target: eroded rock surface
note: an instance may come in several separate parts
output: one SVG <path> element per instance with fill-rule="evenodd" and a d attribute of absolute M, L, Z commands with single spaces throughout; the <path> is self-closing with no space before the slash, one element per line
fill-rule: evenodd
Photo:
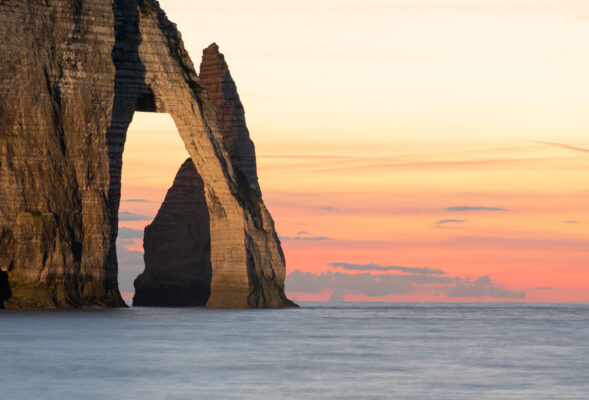
<path fill-rule="evenodd" d="M 175 180 L 153 222 L 145 228 L 144 240 L 145 256 L 145 272 L 138 276 L 134 283 L 136 292 L 133 301 L 133 305 L 140 306 L 205 306 L 209 298 L 212 273 L 212 268 L 210 259 L 211 247 L 209 225 L 209 219 L 204 190 L 204 184 L 197 172 L 192 160 L 188 159 L 183 164 L 177 174 Z"/>
<path fill-rule="evenodd" d="M 236 85 L 231 75 L 223 54 L 220 53 L 218 45 L 213 43 L 203 51 L 199 74 L 200 82 L 206 90 L 216 109 L 219 128 L 222 134 L 224 143 L 229 153 L 233 166 L 245 175 L 248 182 L 261 198 L 261 193 L 258 181 L 256 162 L 255 149 L 248 130 L 245 119 L 245 112 L 238 93 Z"/>
<path fill-rule="evenodd" d="M 204 277 L 210 277 L 202 252 L 208 251 L 208 228 L 202 216 L 207 214 L 203 191 L 196 190 L 202 183 L 198 174 L 191 166 L 191 160 L 187 160 L 180 169 L 154 222 L 146 228 L 144 242 L 146 271 L 135 280 L 136 293 L 133 305 L 195 305 L 194 298 L 202 299 L 212 294 L 208 306 L 224 306 L 226 301 L 232 301 L 232 288 L 226 288 L 225 275 L 215 273 L 209 283 L 213 288 L 203 286 Z M 283 253 L 270 215 L 262 202 L 256 167 L 254 146 L 245 123 L 245 113 L 234 82 L 225 61 L 216 44 L 211 44 L 203 53 L 200 75 L 200 81 L 215 106 L 221 134 L 240 188 L 237 199 L 250 214 L 246 228 L 246 241 L 248 284 L 247 307 L 278 307 L 295 306 L 286 297 L 284 291 L 285 266 Z M 165 234 L 174 229 L 184 233 L 180 235 Z"/>
<path fill-rule="evenodd" d="M 252 182 L 235 168 L 218 127 L 215 106 L 201 85 L 175 25 L 169 21 L 156 0 L 42 0 L 0 0 L 0 11 L 0 116 L 0 270 L 6 270 L 10 298 L 3 303 L 8 307 L 125 306 L 118 291 L 116 250 L 122 157 L 127 129 L 135 111 L 165 112 L 172 116 L 197 172 L 201 179 L 209 216 L 211 283 L 208 305 L 220 307 L 280 307 L 290 304 L 284 295 L 284 260 L 271 218 Z"/>

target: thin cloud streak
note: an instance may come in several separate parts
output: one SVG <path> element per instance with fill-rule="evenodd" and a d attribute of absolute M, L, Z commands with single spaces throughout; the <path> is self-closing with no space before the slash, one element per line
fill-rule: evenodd
<path fill-rule="evenodd" d="M 439 167 L 465 167 L 475 165 L 488 166 L 528 162 L 545 162 L 547 158 L 530 158 L 522 157 L 500 158 L 489 158 L 488 154 L 496 154 L 497 152 L 511 150 L 495 148 L 476 151 L 487 158 L 464 160 L 456 160 L 454 156 L 464 157 L 464 152 L 408 153 L 382 157 L 334 156 L 333 158 L 327 155 L 308 156 L 304 155 L 300 157 L 295 155 L 282 157 L 276 156 L 270 157 L 277 159 L 323 159 L 327 161 L 315 162 L 302 162 L 284 165 L 274 165 L 269 172 L 285 172 L 293 170 L 299 171 L 305 169 L 314 172 L 330 172 L 334 171 L 379 168 L 416 168 Z M 442 156 L 454 158 L 448 161 L 437 159 Z"/>
<path fill-rule="evenodd" d="M 537 144 L 541 144 L 554 147 L 562 148 L 579 152 L 588 153 L 589 153 L 589 149 L 576 146 L 574 146 L 566 144 L 554 142 L 538 141 L 529 141 Z"/>
<path fill-rule="evenodd" d="M 281 159 L 337 159 L 348 160 L 352 159 L 355 160 L 361 158 L 356 156 L 332 155 L 312 155 L 302 154 L 298 155 L 280 154 L 263 154 L 261 155 L 257 155 L 257 158 Z"/>
<path fill-rule="evenodd" d="M 560 252 L 564 250 L 581 252 L 584 254 L 589 254 L 589 240 L 577 239 L 569 239 L 557 237 L 552 238 L 516 237 L 482 236 L 454 236 L 441 240 L 404 241 L 348 240 L 331 239 L 323 241 L 321 246 L 327 249 L 382 249 L 386 248 L 391 249 L 420 249 L 424 250 L 441 249 L 446 249 L 454 246 L 457 248 L 477 248 L 496 249 L 514 251 L 528 251 L 533 250 L 536 252 Z M 290 245 L 292 246 L 298 242 L 294 241 Z"/>
<path fill-rule="evenodd" d="M 151 217 L 131 212 L 123 211 L 122 211 L 120 212 L 119 213 L 119 221 L 145 221 L 150 220 L 153 218 Z"/>
<path fill-rule="evenodd" d="M 126 200 L 121 200 L 121 202 L 138 203 L 146 203 L 150 202 L 149 200 L 145 199 L 124 199 Z"/>
<path fill-rule="evenodd" d="M 383 170 L 381 169 L 424 168 L 464 168 L 476 166 L 486 166 L 484 167 L 507 165 L 521 163 L 526 163 L 532 161 L 545 161 L 545 159 L 514 159 L 506 159 L 490 159 L 476 160 L 454 161 L 422 161 L 399 163 L 377 164 L 373 164 L 361 166 L 354 166 L 334 168 L 317 169 L 316 172 L 336 172 L 354 170 L 376 169 Z"/>
<path fill-rule="evenodd" d="M 467 222 L 466 220 L 456 219 L 445 219 L 438 221 L 434 224 L 436 225 L 451 224 L 455 223 L 459 224 Z"/>
<path fill-rule="evenodd" d="M 331 240 L 331 238 L 327 237 L 320 236 L 318 237 L 295 236 L 279 236 L 280 240 L 285 241 L 309 241 L 313 242 L 320 241 L 324 241 Z"/>
<path fill-rule="evenodd" d="M 567 157 L 553 157 L 549 158 L 527 157 L 522 156 L 489 158 L 490 155 L 503 151 L 527 151 L 534 148 L 522 148 L 498 148 L 481 150 L 473 153 L 480 153 L 483 158 L 475 159 L 457 160 L 452 155 L 463 158 L 464 152 L 413 153 L 382 157 L 335 156 L 331 160 L 329 155 L 305 156 L 300 157 L 295 155 L 282 157 L 277 155 L 270 158 L 276 159 L 295 160 L 299 158 L 303 160 L 307 158 L 326 161 L 314 162 L 301 162 L 273 165 L 264 172 L 269 174 L 295 172 L 299 173 L 303 170 L 316 173 L 345 171 L 378 169 L 437 168 L 455 168 L 459 169 L 478 166 L 485 167 L 507 168 L 517 164 L 523 164 L 528 165 L 536 163 L 545 163 L 549 161 L 567 162 Z M 453 157 L 449 160 L 437 159 L 442 157 Z M 468 153 L 472 156 L 473 150 Z"/>
<path fill-rule="evenodd" d="M 432 269 L 425 267 L 417 267 L 395 266 L 382 266 L 379 264 L 370 263 L 366 264 L 356 264 L 340 262 L 332 262 L 326 264 L 330 266 L 342 268 L 346 270 L 359 271 L 398 271 L 406 273 L 416 274 L 439 275 L 444 275 L 447 273 L 445 271 L 438 269 Z"/>
<path fill-rule="evenodd" d="M 436 296 L 443 295 L 453 298 L 484 298 L 507 299 L 525 299 L 525 293 L 510 290 L 493 281 L 487 276 L 483 276 L 473 281 L 467 278 L 415 274 L 405 275 L 394 274 L 390 275 L 379 274 L 375 275 L 367 273 L 353 274 L 330 271 L 318 274 L 296 270 L 286 276 L 286 286 L 287 292 L 307 293 L 319 293 L 332 290 L 330 301 L 345 301 L 346 294 L 360 294 L 370 297 L 380 297 L 392 295 L 407 295 L 417 291 L 426 292 Z"/>
<path fill-rule="evenodd" d="M 509 211 L 506 209 L 496 207 L 476 206 L 452 206 L 454 207 L 449 207 L 445 209 L 446 211 L 457 212 L 483 211 L 502 212 Z"/>
<path fill-rule="evenodd" d="M 466 220 L 458 219 L 443 219 L 433 224 L 433 228 L 435 229 L 446 230 L 454 230 L 461 229 L 458 227 L 454 225 L 456 224 L 463 224 L 467 222 Z"/>

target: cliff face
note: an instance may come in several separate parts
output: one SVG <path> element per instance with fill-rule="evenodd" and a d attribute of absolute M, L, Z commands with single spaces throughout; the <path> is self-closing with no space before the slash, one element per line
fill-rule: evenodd
<path fill-rule="evenodd" d="M 121 306 L 123 302 L 117 289 L 116 260 L 107 261 L 112 239 L 116 234 L 116 224 L 111 228 L 109 189 L 110 185 L 107 133 L 112 121 L 115 68 L 111 54 L 115 42 L 113 4 L 106 1 L 89 2 L 59 1 L 52 2 L 7 0 L 0 2 L 0 32 L 3 42 L 0 46 L 0 201 L 0 266 L 7 274 L 12 297 L 5 302 L 7 307 L 29 307 L 85 305 Z"/>
<path fill-rule="evenodd" d="M 209 217 L 211 281 L 209 305 L 228 307 L 279 307 L 288 303 L 283 293 L 284 271 L 283 259 L 271 219 L 251 182 L 235 169 L 217 124 L 215 108 L 198 79 L 175 25 L 170 22 L 155 0 L 1 0 L 0 5 L 0 35 L 5 39 L 0 47 L 0 158 L 0 270 L 6 272 L 2 292 L 7 307 L 124 306 L 118 290 L 115 243 L 117 234 L 122 156 L 127 128 L 135 111 L 165 112 L 172 116 L 200 179 Z"/>
<path fill-rule="evenodd" d="M 214 43 L 202 51 L 203 53 L 199 74 L 200 82 L 206 90 L 217 112 L 217 121 L 225 146 L 228 151 L 233 166 L 243 174 L 256 193 L 261 197 L 261 193 L 258 181 L 255 152 L 255 148 L 246 125 L 244 108 L 240 100 L 235 83 L 231 75 L 223 54 L 219 53 L 219 47 Z"/>
<path fill-rule="evenodd" d="M 199 190 L 202 182 L 189 158 L 182 166 L 161 208 L 152 224 L 146 228 L 144 242 L 146 271 L 135 280 L 136 293 L 133 305 L 198 305 L 196 299 L 212 306 L 224 306 L 234 300 L 234 287 L 226 284 L 236 272 L 235 270 L 214 270 L 211 277 L 205 255 L 209 248 L 209 226 L 203 216 L 208 215 L 203 191 Z M 272 219 L 262 201 L 257 175 L 254 146 L 245 123 L 245 113 L 226 62 L 215 43 L 204 50 L 200 71 L 200 81 L 216 108 L 220 132 L 239 186 L 237 199 L 248 214 L 245 224 L 247 288 L 246 307 L 282 307 L 295 305 L 286 298 L 284 290 L 285 264 L 281 246 L 275 231 Z M 169 234 L 172 230 L 180 234 Z"/>

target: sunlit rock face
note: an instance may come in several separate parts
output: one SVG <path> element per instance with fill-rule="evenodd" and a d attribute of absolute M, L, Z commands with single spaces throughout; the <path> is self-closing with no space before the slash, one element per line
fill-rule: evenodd
<path fill-rule="evenodd" d="M 223 54 L 220 53 L 218 45 L 213 43 L 203 51 L 199 77 L 201 83 L 206 90 L 217 111 L 218 124 L 225 146 L 229 153 L 233 166 L 242 173 L 259 196 L 261 196 L 257 173 L 255 148 L 246 125 L 244 108 L 240 100 L 236 85 L 231 75 Z"/>
<path fill-rule="evenodd" d="M 239 287 L 231 277 L 243 270 L 227 269 L 210 271 L 211 265 L 207 264 L 210 242 L 207 205 L 200 178 L 190 159 L 183 164 L 154 221 L 145 231 L 144 247 L 146 271 L 135 280 L 136 294 L 134 298 L 134 305 L 178 306 L 207 305 L 214 307 L 283 307 L 295 305 L 286 298 L 284 291 L 285 266 L 283 253 L 270 215 L 262 202 L 256 169 L 255 150 L 245 123 L 245 113 L 226 62 L 215 43 L 204 50 L 200 71 L 200 82 L 206 90 L 215 107 L 224 146 L 228 151 L 231 164 L 239 189 L 237 198 L 246 213 L 245 238 L 247 287 Z M 236 304 L 236 293 L 245 300 L 246 304 Z"/>
<path fill-rule="evenodd" d="M 271 218 L 247 172 L 238 172 L 217 123 L 216 109 L 200 82 L 176 28 L 154 0 L 97 0 L 91 1 L 63 0 L 2 0 L 0 4 L 0 59 L 0 264 L 0 269 L 6 273 L 2 286 L 4 306 L 14 308 L 97 306 L 125 306 L 118 290 L 116 248 L 122 157 L 127 129 L 135 111 L 165 112 L 172 116 L 200 179 L 209 217 L 211 284 L 207 305 L 219 307 L 280 307 L 290 304 L 284 295 L 284 260 Z"/>

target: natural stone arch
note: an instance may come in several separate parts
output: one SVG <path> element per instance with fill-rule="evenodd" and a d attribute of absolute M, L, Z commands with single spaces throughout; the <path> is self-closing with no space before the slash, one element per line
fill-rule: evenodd
<path fill-rule="evenodd" d="M 6 304 L 13 307 L 98 305 L 122 306 L 117 284 L 116 243 L 122 159 L 126 131 L 135 111 L 165 112 L 171 115 L 203 184 L 210 221 L 212 278 L 209 307 L 282 307 L 290 305 L 284 294 L 284 259 L 271 217 L 263 204 L 256 187 L 244 174 L 233 166 L 217 125 L 215 109 L 201 86 L 175 26 L 167 18 L 155 0 L 99 0 L 91 2 L 65 1 L 42 5 L 28 0 L 28 7 L 12 7 L 10 2 L 2 2 L 0 33 L 9 38 L 23 38 L 23 44 L 1 48 L 3 58 L 10 61 L 0 68 L 0 76 L 13 84 L 0 86 L 0 98 L 19 99 L 20 104 L 1 103 L 0 126 L 6 134 L 0 143 L 0 182 L 7 190 L 0 194 L 0 261 L 8 265 L 8 278 L 13 296 Z M 31 146 L 43 146 L 40 152 L 30 156 Z M 26 108 L 38 103 L 39 114 Z M 13 76 L 20 67 L 28 70 Z M 29 63 L 18 64 L 21 59 Z"/>

